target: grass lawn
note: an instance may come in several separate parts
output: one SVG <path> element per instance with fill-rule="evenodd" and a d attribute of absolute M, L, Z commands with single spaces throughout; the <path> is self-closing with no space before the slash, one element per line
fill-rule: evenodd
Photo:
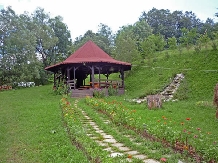
<path fill-rule="evenodd" d="M 88 162 L 86 158 L 83 153 L 77 150 L 75 146 L 72 145 L 63 125 L 61 111 L 59 107 L 59 103 L 61 96 L 54 96 L 51 91 L 51 86 L 42 86 L 38 87 L 16 90 L 6 91 L 0 92 L 0 153 L 0 162 L 70 162 Z"/>

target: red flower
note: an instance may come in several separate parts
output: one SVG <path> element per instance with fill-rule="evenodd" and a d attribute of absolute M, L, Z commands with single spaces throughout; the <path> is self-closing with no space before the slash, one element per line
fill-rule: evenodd
<path fill-rule="evenodd" d="M 191 120 L 191 118 L 186 118 L 187 121 Z"/>
<path fill-rule="evenodd" d="M 197 130 L 202 130 L 199 128 L 197 128 Z"/>
<path fill-rule="evenodd" d="M 132 155 L 128 154 L 128 158 L 132 158 Z"/>
<path fill-rule="evenodd" d="M 160 161 L 165 162 L 168 160 L 165 158 L 161 158 Z"/>

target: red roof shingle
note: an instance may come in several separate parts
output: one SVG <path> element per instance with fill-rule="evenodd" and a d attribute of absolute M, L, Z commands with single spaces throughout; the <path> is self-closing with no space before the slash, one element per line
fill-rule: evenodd
<path fill-rule="evenodd" d="M 74 53 L 68 57 L 65 61 L 62 62 L 45 68 L 47 70 L 49 70 L 57 66 L 59 66 L 63 64 L 83 63 L 101 62 L 110 63 L 127 66 L 130 66 L 131 68 L 131 64 L 126 62 L 119 61 L 114 59 L 105 52 L 93 42 L 92 41 L 88 41 L 82 46 Z"/>

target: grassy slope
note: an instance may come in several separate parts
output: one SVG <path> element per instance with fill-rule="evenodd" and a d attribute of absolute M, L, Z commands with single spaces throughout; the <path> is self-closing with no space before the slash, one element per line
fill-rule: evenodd
<path fill-rule="evenodd" d="M 74 160 L 80 161 L 87 162 L 82 153 L 77 151 L 75 147 L 71 145 L 70 141 L 64 129 L 62 120 L 61 115 L 61 111 L 59 105 L 60 96 L 53 96 L 50 90 L 52 86 L 44 86 L 38 87 L 25 89 L 8 91 L 0 92 L 0 102 L 1 100 L 0 109 L 0 162 L 71 162 Z"/>
<path fill-rule="evenodd" d="M 172 127 L 174 131 L 182 131 L 187 128 L 186 118 L 191 117 L 191 122 L 192 132 L 196 134 L 196 128 L 201 128 L 201 132 L 208 136 L 206 141 L 202 144 L 198 144 L 197 148 L 200 149 L 205 144 L 213 146 L 213 141 L 217 141 L 218 130 L 217 126 L 217 122 L 215 119 L 215 107 L 212 106 L 214 88 L 218 80 L 218 51 L 204 51 L 197 53 L 190 51 L 188 52 L 184 50 L 181 55 L 175 51 L 165 51 L 155 55 L 158 55 L 148 63 L 147 62 L 139 64 L 137 63 L 133 64 L 132 70 L 126 74 L 125 84 L 126 86 L 126 92 L 124 96 L 116 97 L 111 97 L 107 100 L 114 99 L 120 101 L 130 109 L 132 110 L 136 110 L 136 116 L 139 120 L 139 123 L 142 127 L 144 123 L 149 126 L 154 126 L 153 130 L 153 134 L 159 131 L 154 128 L 164 123 L 168 126 Z M 163 103 L 163 109 L 148 110 L 147 105 L 145 104 L 136 104 L 125 101 L 124 98 L 126 99 L 143 97 L 149 94 L 153 94 L 158 92 L 164 88 L 170 82 L 172 77 L 178 73 L 185 73 L 185 82 L 180 87 L 178 91 L 182 97 L 188 97 L 175 102 L 167 102 Z M 164 122 L 162 116 L 167 117 L 167 120 Z M 206 155 L 207 155 L 207 151 L 200 151 Z M 211 153 L 208 157 L 210 158 L 214 157 Z M 217 70 L 215 71 L 203 71 L 205 70 Z M 180 124 L 184 122 L 184 127 Z M 213 134 L 207 135 L 208 132 Z M 202 103 L 199 101 L 205 101 Z M 193 139 L 188 140 L 192 141 Z"/>
<path fill-rule="evenodd" d="M 139 66 L 133 66 L 132 71 L 128 75 L 126 79 L 126 84 L 127 94 L 133 97 L 137 97 L 144 96 L 147 94 L 153 93 L 161 89 L 169 83 L 171 78 L 177 73 L 184 73 L 186 79 L 188 91 L 188 97 L 198 100 L 211 100 L 213 96 L 213 90 L 215 85 L 218 81 L 218 56 L 217 51 L 204 51 L 200 53 L 196 53 L 192 51 L 189 52 L 185 51 L 181 54 L 180 54 L 175 51 L 166 53 L 166 51 L 157 55 L 160 55 L 151 61 L 148 67 L 144 67 L 148 65 L 146 62 L 143 64 L 136 64 Z M 215 71 L 201 71 L 203 70 L 217 70 Z M 185 70 L 190 69 L 192 70 Z"/>

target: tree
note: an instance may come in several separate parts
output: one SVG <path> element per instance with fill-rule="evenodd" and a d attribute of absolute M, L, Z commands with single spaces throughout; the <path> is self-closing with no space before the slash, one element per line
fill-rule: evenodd
<path fill-rule="evenodd" d="M 133 26 L 131 25 L 127 25 L 129 26 L 123 26 L 118 32 L 115 39 L 115 58 L 122 61 L 131 62 L 141 60 L 141 57 L 137 49 L 137 46 L 135 38 L 134 40 Z"/>
<path fill-rule="evenodd" d="M 151 34 L 153 35 L 148 36 L 141 44 L 141 48 L 142 48 L 141 54 L 143 58 L 147 58 L 150 63 L 150 59 L 154 56 L 154 54 L 156 51 L 160 51 L 164 50 L 164 47 L 166 44 L 165 40 L 163 36 L 159 34 L 157 35 Z"/>
<path fill-rule="evenodd" d="M 10 83 L 22 81 L 34 81 L 38 84 L 45 84 L 47 80 L 47 75 L 44 69 L 47 66 L 60 60 L 62 60 L 59 56 L 66 56 L 67 51 L 72 48 L 71 44 L 70 35 L 66 25 L 62 21 L 61 17 L 55 17 L 54 19 L 50 19 L 49 15 L 45 13 L 43 9 L 39 8 L 31 15 L 25 12 L 24 14 L 18 15 L 9 7 L 5 10 L 1 10 L 0 13 L 1 27 L 0 34 L 0 84 L 5 83 Z M 37 58 L 38 54 L 40 54 L 42 59 Z"/>
<path fill-rule="evenodd" d="M 142 42 L 141 45 L 142 50 L 141 54 L 143 58 L 147 58 L 149 61 L 150 59 L 152 56 L 152 55 L 155 51 L 155 43 L 153 42 L 154 40 L 153 41 L 152 37 L 153 36 L 149 37 Z"/>
<path fill-rule="evenodd" d="M 199 31 L 197 32 L 200 34 L 204 34 L 206 30 L 208 35 L 208 36 L 210 39 L 214 39 L 214 35 L 213 34 L 216 29 L 215 30 L 216 25 L 215 27 L 215 21 L 214 23 L 213 19 L 207 18 L 208 19 L 204 22 L 206 23 L 203 23 Z"/>
<path fill-rule="evenodd" d="M 11 83 L 22 81 L 31 81 L 35 78 L 39 78 L 38 67 L 34 64 L 38 62 L 35 55 L 35 38 L 29 28 L 32 24 L 31 23 L 28 16 L 24 14 L 19 16 L 15 14 L 15 13 L 10 7 L 6 10 L 2 10 L 0 17 L 3 23 L 7 26 L 6 30 L 1 33 L 1 54 L 2 56 L 0 62 L 0 72 L 1 76 L 0 79 L 1 83 L 0 84 L 5 83 Z"/>
<path fill-rule="evenodd" d="M 204 46 L 205 46 L 206 50 L 208 46 L 208 43 L 210 39 L 207 34 L 207 31 L 205 31 L 205 33 L 200 35 L 200 38 L 199 36 L 198 41 L 201 47 Z"/>
<path fill-rule="evenodd" d="M 180 40 L 179 38 L 181 44 L 188 49 L 190 49 L 190 46 L 195 44 L 197 40 L 197 38 L 198 36 L 195 28 L 193 28 L 190 30 L 186 29 L 188 28 L 183 28 L 182 31 L 182 37 L 180 37 Z"/>
<path fill-rule="evenodd" d="M 144 41 L 148 36 L 152 34 L 152 30 L 151 28 L 145 20 L 141 20 L 139 21 L 138 21 L 135 23 L 134 24 L 132 27 L 133 35 L 134 39 L 138 41 L 139 42 Z"/>
<path fill-rule="evenodd" d="M 165 39 L 170 38 L 174 36 L 178 39 L 180 36 L 181 38 L 181 30 L 184 28 L 190 30 L 193 28 L 197 28 L 197 31 L 201 28 L 202 24 L 200 20 L 196 16 L 193 12 L 188 12 L 187 10 L 184 14 L 182 11 L 173 11 L 172 14 L 169 10 L 165 10 L 163 9 L 159 10 L 155 8 L 153 8 L 153 9 L 147 12 L 143 12 L 139 19 L 141 20 L 145 20 L 152 28 L 153 30 L 153 34 L 159 34 L 159 33 L 165 37 Z"/>
<path fill-rule="evenodd" d="M 54 18 L 49 19 L 48 24 L 54 32 L 55 35 L 58 39 L 58 41 L 54 47 L 50 48 L 51 54 L 51 61 L 52 63 L 56 63 L 62 61 L 67 58 L 68 54 L 71 53 L 70 50 L 72 45 L 70 32 L 66 24 L 62 22 L 63 20 L 63 18 L 59 16 L 57 16 Z"/>
<path fill-rule="evenodd" d="M 153 8 L 153 9 L 147 12 L 143 12 L 141 16 L 140 15 L 140 20 L 144 20 L 150 25 L 153 30 L 153 34 L 159 34 L 159 33 L 165 37 L 165 38 L 172 37 L 173 33 L 172 34 L 173 28 L 174 28 L 172 24 L 173 24 L 172 19 L 170 19 L 170 16 L 171 14 L 169 10 L 165 10 L 163 9 L 159 10 L 155 8 Z"/>
<path fill-rule="evenodd" d="M 54 30 L 49 26 L 49 22 L 50 18 L 48 14 L 46 13 L 45 13 L 44 9 L 40 8 L 37 8 L 33 14 L 32 16 L 35 30 L 33 31 L 36 38 L 36 44 L 37 42 L 36 49 L 37 53 L 41 54 L 41 56 L 43 63 L 44 67 L 46 67 L 54 63 L 54 53 L 56 53 L 56 46 L 58 42 L 58 37 L 56 37 Z"/>
<path fill-rule="evenodd" d="M 177 45 L 177 41 L 175 36 L 171 37 L 173 38 L 168 38 L 168 41 L 169 49 L 173 49 L 171 50 L 176 49 Z"/>

